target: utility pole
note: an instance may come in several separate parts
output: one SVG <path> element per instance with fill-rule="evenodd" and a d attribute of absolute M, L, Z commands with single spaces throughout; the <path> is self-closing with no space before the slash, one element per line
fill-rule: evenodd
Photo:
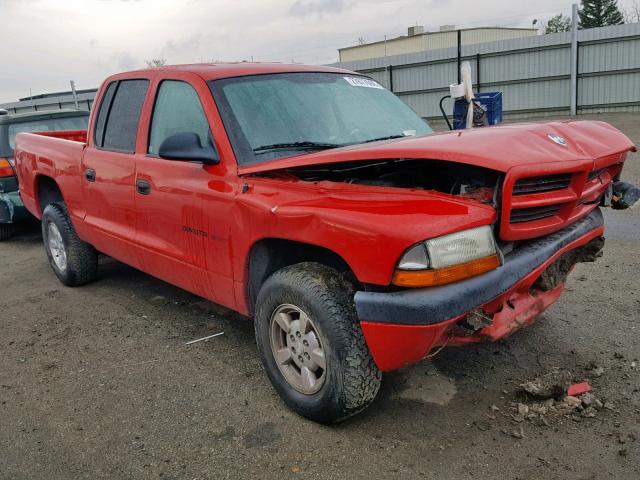
<path fill-rule="evenodd" d="M 578 77 L 578 70 L 577 72 L 578 64 L 578 5 L 573 3 L 572 8 L 571 41 L 571 66 L 570 64 L 571 72 L 570 71 L 571 78 L 571 86 L 570 90 L 571 94 L 570 109 L 570 114 L 573 116 L 577 115 L 577 99 Z"/>
<path fill-rule="evenodd" d="M 75 82 L 72 80 L 71 79 L 70 84 L 72 93 L 74 100 L 76 110 L 77 109 L 79 109 L 78 99 L 76 90 L 75 86 Z"/>
<path fill-rule="evenodd" d="M 462 33 L 460 29 L 458 29 L 457 32 L 457 62 L 458 84 L 462 83 L 461 68 L 461 60 L 462 54 L 461 56 L 462 48 Z"/>

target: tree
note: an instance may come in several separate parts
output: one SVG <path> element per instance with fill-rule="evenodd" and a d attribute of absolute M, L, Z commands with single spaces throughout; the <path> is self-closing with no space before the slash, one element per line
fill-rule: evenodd
<path fill-rule="evenodd" d="M 145 60 L 145 62 L 149 68 L 153 68 L 163 66 L 167 63 L 165 58 L 154 58 L 150 60 Z"/>
<path fill-rule="evenodd" d="M 624 20 L 623 16 L 617 5 L 617 0 L 582 0 L 582 7 L 579 12 L 579 22 L 580 28 L 584 29 L 607 26 L 623 24 Z"/>
<path fill-rule="evenodd" d="M 548 20 L 544 28 L 546 34 L 556 33 L 567 32 L 571 30 L 571 19 L 563 14 L 558 14 Z"/>
<path fill-rule="evenodd" d="M 634 2 L 629 8 L 625 10 L 624 14 L 625 23 L 636 23 L 640 22 L 640 5 L 638 2 Z"/>

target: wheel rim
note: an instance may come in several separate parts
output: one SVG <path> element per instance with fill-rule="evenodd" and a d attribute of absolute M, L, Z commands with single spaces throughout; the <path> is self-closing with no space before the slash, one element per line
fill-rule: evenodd
<path fill-rule="evenodd" d="M 290 385 L 297 391 L 304 394 L 314 394 L 323 386 L 326 376 L 326 361 L 325 352 L 318 331 L 310 317 L 298 307 L 288 304 L 283 304 L 275 309 L 270 319 L 270 341 L 273 356 L 280 371 Z"/>
<path fill-rule="evenodd" d="M 52 258 L 57 268 L 61 271 L 65 271 L 67 264 L 67 257 L 65 248 L 60 231 L 54 223 L 50 222 L 47 227 L 47 231 L 48 247 Z"/>

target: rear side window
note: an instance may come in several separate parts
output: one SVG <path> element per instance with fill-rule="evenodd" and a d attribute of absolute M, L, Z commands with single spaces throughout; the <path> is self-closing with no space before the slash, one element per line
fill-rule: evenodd
<path fill-rule="evenodd" d="M 198 96 L 193 87 L 182 81 L 167 80 L 162 82 L 157 95 L 152 118 L 150 131 L 148 153 L 157 155 L 161 144 L 166 138 L 178 133 L 194 133 L 198 135 L 203 146 L 211 142 L 211 137 L 208 123 Z"/>
<path fill-rule="evenodd" d="M 107 88 L 100 107 L 96 121 L 96 125 L 94 137 L 94 140 L 97 146 L 101 147 L 103 146 L 104 128 L 115 90 L 116 90 L 118 82 L 111 82 Z"/>
<path fill-rule="evenodd" d="M 98 147 L 103 149 L 134 153 L 135 145 L 140 114 L 149 84 L 149 80 L 124 80 L 110 84 L 102 101 L 96 122 L 95 142 Z"/>

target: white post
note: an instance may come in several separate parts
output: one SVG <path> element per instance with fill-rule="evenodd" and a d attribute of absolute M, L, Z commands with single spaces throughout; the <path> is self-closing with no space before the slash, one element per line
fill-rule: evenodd
<path fill-rule="evenodd" d="M 74 101 L 76 110 L 77 109 L 79 109 L 78 99 L 76 89 L 75 83 L 72 79 L 70 82 L 70 84 Z"/>
<path fill-rule="evenodd" d="M 571 60 L 570 64 L 571 72 L 570 71 L 571 79 L 571 85 L 570 92 L 571 96 L 570 107 L 570 114 L 574 117 L 577 113 L 577 102 L 578 74 L 577 70 L 578 66 L 578 5 L 573 3 L 572 8 L 571 42 Z"/>

